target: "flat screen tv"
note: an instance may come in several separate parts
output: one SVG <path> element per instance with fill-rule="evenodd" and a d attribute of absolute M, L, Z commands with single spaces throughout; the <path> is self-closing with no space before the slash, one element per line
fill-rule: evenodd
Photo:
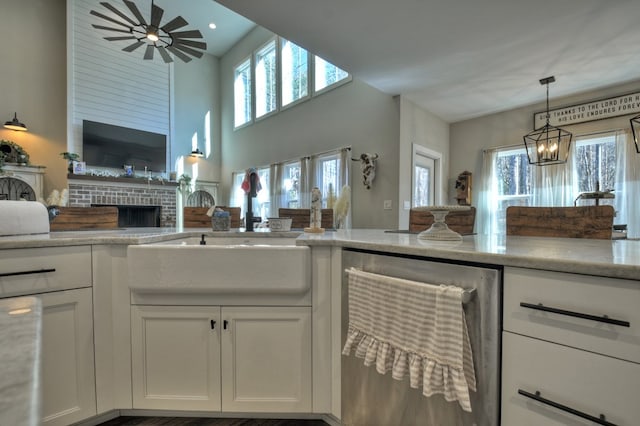
<path fill-rule="evenodd" d="M 115 168 L 122 169 L 124 165 L 132 165 L 136 171 L 143 171 L 146 166 L 148 171 L 157 172 L 165 172 L 167 169 L 166 165 L 167 139 L 166 135 L 91 121 L 83 120 L 83 160 L 89 166 Z"/>

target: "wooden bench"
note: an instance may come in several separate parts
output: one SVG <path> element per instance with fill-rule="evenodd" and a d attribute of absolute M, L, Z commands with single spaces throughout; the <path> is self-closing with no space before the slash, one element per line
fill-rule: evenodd
<path fill-rule="evenodd" d="M 291 228 L 296 229 L 301 229 L 310 226 L 310 209 L 298 208 L 280 208 L 278 212 L 279 217 L 288 217 L 292 218 L 292 223 Z M 327 229 L 334 229 L 334 224 L 333 209 L 321 209 L 321 227 Z"/>
<path fill-rule="evenodd" d="M 208 207 L 183 207 L 184 228 L 212 228 L 211 217 L 207 216 L 206 214 L 209 209 Z M 240 228 L 242 225 L 240 217 L 241 211 L 241 207 L 216 206 L 219 208 L 230 213 L 230 228 Z"/>
<path fill-rule="evenodd" d="M 50 231 L 67 231 L 78 230 L 101 229 L 118 229 L 118 208 L 114 206 L 102 206 L 100 207 L 58 207 L 59 214 L 50 222 Z"/>
<path fill-rule="evenodd" d="M 476 208 L 471 206 L 469 210 L 459 211 L 452 211 L 447 214 L 445 221 L 450 229 L 462 235 L 472 234 L 474 231 L 474 227 L 476 212 Z M 429 228 L 434 223 L 434 218 L 431 212 L 422 209 L 410 208 L 409 223 L 409 232 L 420 232 Z"/>
<path fill-rule="evenodd" d="M 597 239 L 611 239 L 615 212 L 613 207 L 609 205 L 602 205 L 598 206 L 556 207 L 529 207 L 511 206 L 506 209 L 506 235 L 521 236 L 532 236 Z"/>

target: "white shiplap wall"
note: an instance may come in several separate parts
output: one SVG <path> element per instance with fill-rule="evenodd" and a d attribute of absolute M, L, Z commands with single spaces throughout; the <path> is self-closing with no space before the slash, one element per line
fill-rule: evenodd
<path fill-rule="evenodd" d="M 143 46 L 132 52 L 125 52 L 121 49 L 132 44 L 132 40 L 116 41 L 103 40 L 105 36 L 121 36 L 126 34 L 95 29 L 90 24 L 95 24 L 114 27 L 118 26 L 89 14 L 92 9 L 109 16 L 115 16 L 105 8 L 99 4 L 99 0 L 68 0 L 67 5 L 71 12 L 69 16 L 70 44 L 71 87 L 69 95 L 71 104 L 70 112 L 71 140 L 68 146 L 71 151 L 82 154 L 82 123 L 84 119 L 138 129 L 167 135 L 170 147 L 171 133 L 170 100 L 172 67 L 164 63 L 157 53 L 153 60 L 143 60 L 145 47 Z M 116 8 L 129 15 L 129 11 L 123 3 L 111 2 Z M 144 17 L 150 12 L 150 8 L 146 8 L 140 3 L 141 11 Z"/>

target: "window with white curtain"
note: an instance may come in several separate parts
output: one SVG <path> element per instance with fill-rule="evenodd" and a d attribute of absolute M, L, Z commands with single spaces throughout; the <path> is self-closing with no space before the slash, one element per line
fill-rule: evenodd
<path fill-rule="evenodd" d="M 485 155 L 489 162 L 484 162 L 479 204 L 479 228 L 493 232 L 504 232 L 506 224 L 506 207 L 511 206 L 561 206 L 580 205 L 595 205 L 594 199 L 576 200 L 581 192 L 612 191 L 616 198 L 599 200 L 599 204 L 611 204 L 616 210 L 615 223 L 627 224 L 629 237 L 640 237 L 640 183 L 637 176 L 640 172 L 630 148 L 631 142 L 628 132 L 619 131 L 577 137 L 567 164 L 543 166 L 529 165 L 524 147 L 502 148 L 488 151 Z"/>
<path fill-rule="evenodd" d="M 278 214 L 278 207 L 293 208 L 310 208 L 309 194 L 312 188 L 317 186 L 321 190 L 323 198 L 322 202 L 323 208 L 331 208 L 341 194 L 344 187 L 350 185 L 349 167 L 350 148 L 342 148 L 337 150 L 308 157 L 298 160 L 283 162 L 257 168 L 262 189 L 252 203 L 254 216 L 260 216 L 264 219 Z M 240 188 L 245 176 L 244 170 L 232 173 L 232 184 L 230 200 L 230 205 L 242 207 L 242 218 L 246 209 L 246 193 Z"/>
<path fill-rule="evenodd" d="M 345 71 L 334 65 L 317 56 L 315 57 L 314 78 L 314 92 L 318 92 L 336 85 L 349 77 L 349 74 Z"/>
<path fill-rule="evenodd" d="M 250 122 L 252 118 L 252 110 L 251 106 L 252 102 L 251 91 L 252 86 L 251 77 L 251 58 L 248 58 L 234 68 L 234 127 L 239 127 Z"/>
<path fill-rule="evenodd" d="M 269 42 L 255 53 L 255 61 L 256 119 L 276 110 L 277 106 L 276 73 L 277 73 L 276 54 L 276 42 L 275 39 Z"/>
<path fill-rule="evenodd" d="M 301 200 L 300 197 L 300 183 L 301 165 L 300 161 L 296 161 L 283 164 L 282 185 L 281 187 L 283 192 L 282 199 L 283 206 L 287 208 L 299 208 Z"/>
<path fill-rule="evenodd" d="M 319 156 L 315 159 L 315 164 L 316 176 L 315 185 L 320 189 L 322 196 L 322 207 L 325 208 L 331 207 L 334 201 L 329 198 L 331 194 L 334 198 L 340 189 L 339 184 L 339 178 L 338 174 L 340 169 L 340 159 L 337 153 L 330 154 Z"/>
<path fill-rule="evenodd" d="M 306 50 L 286 39 L 281 39 L 281 102 L 283 107 L 291 104 L 301 99 L 308 97 L 309 54 Z"/>
<path fill-rule="evenodd" d="M 578 192 L 588 192 L 612 190 L 615 188 L 616 170 L 616 138 L 614 134 L 608 134 L 600 136 L 580 138 L 576 139 L 575 154 L 575 163 Z M 612 204 L 612 200 L 600 200 L 601 204 Z"/>

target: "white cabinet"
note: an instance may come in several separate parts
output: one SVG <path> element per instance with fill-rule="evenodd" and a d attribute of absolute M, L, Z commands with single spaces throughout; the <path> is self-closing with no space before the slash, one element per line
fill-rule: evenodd
<path fill-rule="evenodd" d="M 222 312 L 223 323 L 222 338 L 222 407 L 224 411 L 249 412 L 311 412 L 311 330 L 310 307 L 223 307 Z"/>
<path fill-rule="evenodd" d="M 633 425 L 640 417 L 640 407 L 637 403 L 637 391 L 640 380 L 640 315 L 637 308 L 640 303 L 640 282 L 636 281 L 516 268 L 505 268 L 504 275 L 502 365 L 502 424 L 535 425 L 594 424 L 586 417 L 605 418 L 600 424 Z"/>
<path fill-rule="evenodd" d="M 42 366 L 42 413 L 44 425 L 67 425 L 96 415 L 93 332 L 91 287 L 43 294 L 40 297 L 42 301 L 43 313 L 41 358 Z"/>
<path fill-rule="evenodd" d="M 220 307 L 132 306 L 132 367 L 133 407 L 147 409 L 220 410 Z"/>
<path fill-rule="evenodd" d="M 133 403 L 133 408 L 250 412 L 311 412 L 311 324 L 309 307 L 235 307 L 155 306 L 133 305 L 132 311 Z"/>

